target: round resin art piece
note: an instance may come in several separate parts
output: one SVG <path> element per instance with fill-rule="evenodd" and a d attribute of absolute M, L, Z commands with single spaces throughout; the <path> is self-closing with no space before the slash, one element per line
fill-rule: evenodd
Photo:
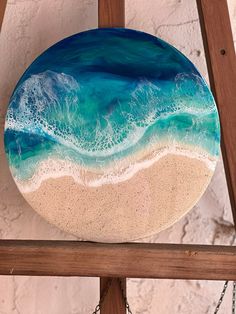
<path fill-rule="evenodd" d="M 108 242 L 117 242 L 130 241 L 154 234 L 174 223 L 196 204 L 209 183 L 215 168 L 219 152 L 220 131 L 218 114 L 212 95 L 203 79 L 192 63 L 182 54 L 169 44 L 149 34 L 127 29 L 96 29 L 74 35 L 59 42 L 47 50 L 34 61 L 22 76 L 11 97 L 5 124 L 5 148 L 12 175 L 20 191 L 31 206 L 47 220 L 60 228 L 85 240 Z"/>

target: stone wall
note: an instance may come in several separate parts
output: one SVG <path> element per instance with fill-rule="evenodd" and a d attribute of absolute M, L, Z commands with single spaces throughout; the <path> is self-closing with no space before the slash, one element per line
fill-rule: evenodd
<path fill-rule="evenodd" d="M 35 213 L 26 203 L 18 191 L 10 175 L 3 148 L 3 126 L 8 100 L 16 83 L 26 68 L 38 55 L 55 42 L 74 33 L 97 27 L 97 0 L 9 0 L 0 39 L 0 123 L 1 127 L 0 146 L 0 237 L 5 239 L 9 238 L 30 239 L 71 239 L 75 238 L 50 225 Z M 76 278 L 0 277 L 0 314 L 90 314 L 98 301 L 98 280 L 90 278 Z M 126 0 L 126 27 L 142 30 L 160 37 L 172 44 L 193 61 L 207 80 L 207 72 L 195 0 Z M 209 187 L 199 203 L 184 217 L 172 227 L 144 241 L 152 242 L 219 244 L 233 244 L 235 238 L 222 161 L 220 161 L 215 174 Z M 213 313 L 214 307 L 222 289 L 223 282 L 158 280 L 130 279 L 128 283 L 128 297 L 134 313 L 139 314 L 173 314 L 177 313 L 186 314 Z M 234 36 L 236 40 L 236 0 L 228 0 Z M 222 306 L 221 313 L 230 313 L 231 294 L 229 290 Z"/>

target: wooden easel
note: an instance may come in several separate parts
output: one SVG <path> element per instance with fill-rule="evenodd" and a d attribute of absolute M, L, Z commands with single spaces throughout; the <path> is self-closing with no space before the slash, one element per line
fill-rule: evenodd
<path fill-rule="evenodd" d="M 113 278 L 108 292 L 101 306 L 101 314 L 125 314 L 126 310 L 118 279 L 120 278 L 125 285 L 127 277 L 148 278 L 193 279 L 204 280 L 236 280 L 236 248 L 228 246 L 196 245 L 161 244 L 130 243 L 122 244 L 106 244 L 72 241 L 45 241 L 23 240 L 0 240 L 0 275 L 58 276 L 83 276 L 100 277 L 101 294 L 103 293 L 109 278 Z M 235 85 L 236 79 L 236 61 L 227 3 L 227 0 L 196 0 L 197 2 L 211 86 L 217 103 L 221 121 L 222 135 L 222 150 L 226 175 L 232 210 L 235 226 L 236 224 L 236 89 Z M 99 27 L 125 27 L 124 0 L 99 0 Z M 6 0 L 0 0 L 0 30 L 6 5 Z"/>

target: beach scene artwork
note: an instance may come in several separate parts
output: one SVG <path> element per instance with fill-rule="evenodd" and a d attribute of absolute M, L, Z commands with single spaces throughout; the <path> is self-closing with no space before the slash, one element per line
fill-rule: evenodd
<path fill-rule="evenodd" d="M 199 200 L 210 182 L 219 156 L 220 128 L 218 113 L 212 94 L 196 68 L 183 54 L 164 41 L 146 33 L 122 28 L 89 30 L 64 39 L 43 52 L 29 67 L 19 81 L 11 97 L 6 117 L 4 141 L 6 153 L 13 178 L 19 190 L 30 205 L 45 219 L 63 230 L 75 235 L 80 239 L 103 242 L 122 242 L 135 240 L 152 235 L 172 225 L 191 209 Z"/>

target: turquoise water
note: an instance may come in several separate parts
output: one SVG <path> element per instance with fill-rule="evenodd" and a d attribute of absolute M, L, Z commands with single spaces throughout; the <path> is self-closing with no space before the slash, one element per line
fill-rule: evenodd
<path fill-rule="evenodd" d="M 72 161 L 82 165 L 101 168 L 165 138 L 169 143 L 176 141 L 206 150 L 211 156 L 217 156 L 219 152 L 220 131 L 217 110 L 211 94 L 203 79 L 191 62 L 173 47 L 155 37 L 141 32 L 125 29 L 99 29 L 81 33 L 65 39 L 48 49 L 32 63 L 19 81 L 11 98 L 6 118 L 5 135 L 5 148 L 14 177 L 22 179 L 30 178 L 34 173 L 39 161 L 54 157 Z"/>

